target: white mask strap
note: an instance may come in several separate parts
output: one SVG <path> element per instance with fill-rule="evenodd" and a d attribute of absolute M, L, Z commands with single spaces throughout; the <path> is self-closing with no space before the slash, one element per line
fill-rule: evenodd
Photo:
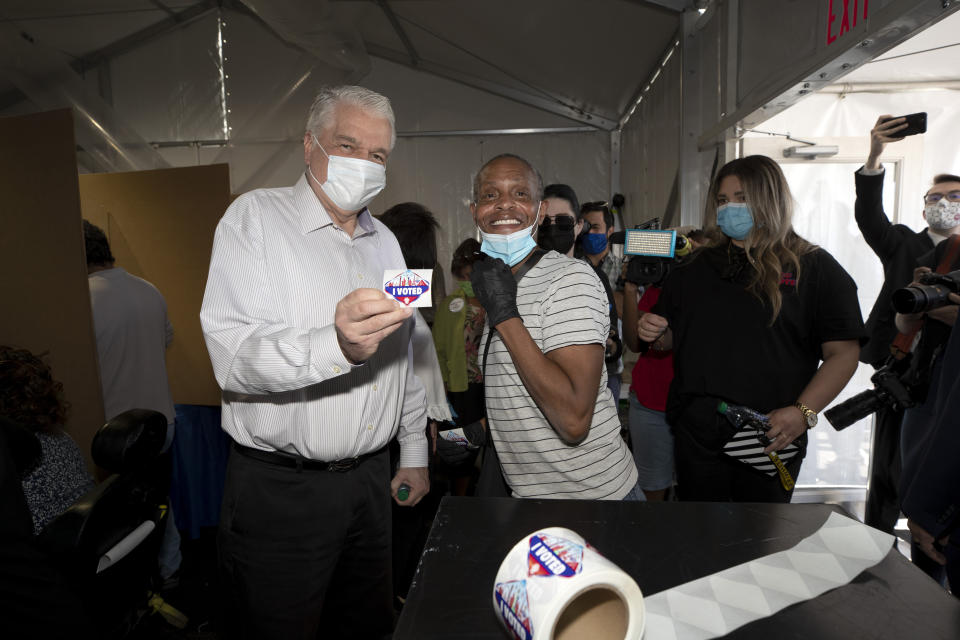
<path fill-rule="evenodd" d="M 328 159 L 330 157 L 323 147 L 319 142 L 318 138 L 316 136 L 312 131 L 311 135 L 314 141 Z"/>

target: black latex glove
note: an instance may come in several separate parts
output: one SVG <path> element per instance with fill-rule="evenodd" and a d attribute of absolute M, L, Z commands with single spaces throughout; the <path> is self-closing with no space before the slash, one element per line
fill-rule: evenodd
<path fill-rule="evenodd" d="M 475 449 L 481 447 L 485 443 L 486 433 L 481 421 L 478 420 L 462 427 L 464 434 L 468 440 L 468 448 Z"/>
<path fill-rule="evenodd" d="M 474 452 L 463 445 L 456 442 L 452 442 L 438 436 L 437 443 L 437 456 L 444 464 L 455 467 L 466 463 L 472 460 L 474 456 Z"/>
<path fill-rule="evenodd" d="M 516 304 L 517 284 L 515 277 L 510 268 L 500 259 L 487 259 L 473 263 L 471 281 L 475 295 L 486 313 L 490 327 L 495 328 L 503 322 L 515 317 L 520 317 Z"/>
<path fill-rule="evenodd" d="M 485 432 L 479 420 L 462 427 L 463 437 L 451 429 L 438 432 L 437 443 L 437 455 L 446 464 L 453 466 L 472 461 L 476 451 L 483 445 L 485 438 Z"/>

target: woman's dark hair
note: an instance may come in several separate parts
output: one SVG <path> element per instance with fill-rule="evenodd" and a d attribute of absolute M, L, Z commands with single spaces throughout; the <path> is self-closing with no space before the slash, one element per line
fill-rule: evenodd
<path fill-rule="evenodd" d="M 102 229 L 86 220 L 83 220 L 83 224 L 86 258 L 86 264 L 89 266 L 107 266 L 113 263 L 115 260 L 110 248 L 108 241 Z"/>
<path fill-rule="evenodd" d="M 552 198 L 557 198 L 565 200 L 569 203 L 575 219 L 579 219 L 578 213 L 580 209 L 579 201 L 573 188 L 568 185 L 559 183 L 549 185 L 544 188 L 543 195 L 543 199 Z"/>
<path fill-rule="evenodd" d="M 29 429 L 36 431 L 52 431 L 65 424 L 68 406 L 63 396 L 63 385 L 54 379 L 50 367 L 30 351 L 0 344 L 0 415 Z"/>
<path fill-rule="evenodd" d="M 580 220 L 584 218 L 586 214 L 596 211 L 602 211 L 604 222 L 608 230 L 614 228 L 615 223 L 613 215 L 605 201 L 587 202 L 580 208 L 580 214 L 577 219 Z"/>
<path fill-rule="evenodd" d="M 455 278 L 461 278 L 465 269 L 481 258 L 481 243 L 473 238 L 466 238 L 454 251 L 451 263 L 451 271 Z"/>
<path fill-rule="evenodd" d="M 432 213 L 421 204 L 411 202 L 396 204 L 379 216 L 380 221 L 390 229 L 396 237 L 401 249 L 407 269 L 434 269 L 437 264 L 437 253 L 436 230 L 439 226 Z"/>

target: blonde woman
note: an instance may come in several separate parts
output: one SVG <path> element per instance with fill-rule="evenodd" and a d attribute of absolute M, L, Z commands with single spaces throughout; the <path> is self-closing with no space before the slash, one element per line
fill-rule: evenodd
<path fill-rule="evenodd" d="M 776 475 L 770 476 L 721 453 L 732 433 L 730 424 L 718 412 L 719 401 L 749 407 L 769 416 L 769 451 L 780 451 L 795 442 L 801 451 L 785 465 L 795 480 L 807 442 L 806 431 L 816 425 L 818 414 L 841 391 L 856 369 L 863 324 L 853 280 L 828 252 L 802 239 L 792 228 L 793 199 L 783 173 L 775 161 L 763 156 L 750 156 L 727 163 L 715 176 L 708 197 L 705 226 L 712 241 L 693 258 L 671 274 L 655 307 L 638 320 L 638 336 L 655 350 L 673 349 L 675 373 L 667 405 L 667 417 L 674 431 L 678 493 L 681 500 L 706 501 L 789 502 L 793 490 L 785 489 Z"/>

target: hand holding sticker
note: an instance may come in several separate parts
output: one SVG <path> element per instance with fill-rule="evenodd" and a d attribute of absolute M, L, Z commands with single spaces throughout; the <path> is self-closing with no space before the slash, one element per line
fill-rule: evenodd
<path fill-rule="evenodd" d="M 419 269 L 415 270 L 405 269 L 385 270 L 383 278 L 383 290 L 387 295 L 396 300 L 404 307 L 432 307 L 431 285 L 432 275 L 432 269 Z"/>
<path fill-rule="evenodd" d="M 414 312 L 403 307 L 376 289 L 362 288 L 352 291 L 339 301 L 335 311 L 335 327 L 339 346 L 345 357 L 354 364 L 362 363 L 375 353 L 381 341 L 398 329 Z"/>

